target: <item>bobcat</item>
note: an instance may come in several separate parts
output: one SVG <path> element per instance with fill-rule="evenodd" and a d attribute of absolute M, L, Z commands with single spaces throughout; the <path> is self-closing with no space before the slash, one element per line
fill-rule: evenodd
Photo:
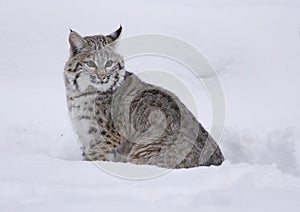
<path fill-rule="evenodd" d="M 201 166 L 220 165 L 224 160 L 221 150 L 213 139 L 181 101 L 172 93 L 162 88 L 143 82 L 136 75 L 125 70 L 123 57 L 117 53 L 114 45 L 121 33 L 122 27 L 108 35 L 99 35 L 83 37 L 76 32 L 71 30 L 69 37 L 70 51 L 70 57 L 65 65 L 64 74 L 68 108 L 76 131 L 82 146 L 83 157 L 87 160 L 96 160 L 122 162 L 127 162 L 138 164 L 154 165 L 166 168 L 187 168 Z"/>

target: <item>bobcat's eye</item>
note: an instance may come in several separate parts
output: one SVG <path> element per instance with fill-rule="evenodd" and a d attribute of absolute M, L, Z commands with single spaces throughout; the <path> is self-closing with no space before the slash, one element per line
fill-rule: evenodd
<path fill-rule="evenodd" d="M 92 61 L 90 60 L 86 62 L 87 66 L 91 68 L 96 68 L 96 64 Z"/>
<path fill-rule="evenodd" d="M 108 60 L 105 64 L 106 69 L 107 67 L 111 67 L 113 63 L 113 61 L 112 60 Z"/>

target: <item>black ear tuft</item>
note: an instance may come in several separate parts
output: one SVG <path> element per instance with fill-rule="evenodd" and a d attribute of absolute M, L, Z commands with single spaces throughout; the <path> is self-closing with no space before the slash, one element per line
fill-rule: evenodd
<path fill-rule="evenodd" d="M 108 37 L 110 41 L 110 43 L 116 41 L 114 40 L 118 39 L 122 31 L 122 27 L 120 24 L 120 27 L 114 32 L 108 35 L 106 35 L 107 39 Z"/>

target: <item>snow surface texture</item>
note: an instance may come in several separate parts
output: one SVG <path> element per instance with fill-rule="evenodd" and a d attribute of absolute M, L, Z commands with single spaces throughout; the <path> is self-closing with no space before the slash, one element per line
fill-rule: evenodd
<path fill-rule="evenodd" d="M 165 210 L 176 211 L 188 210 L 193 211 L 298 211 L 300 207 L 300 127 L 299 98 L 300 82 L 300 1 L 283 0 L 241 1 L 228 0 L 216 1 L 164 1 L 115 1 L 111 3 L 98 1 L 9 1 L 1 0 L 0 5 L 0 83 L 1 105 L 0 140 L 0 211 L 121 211 L 161 211 Z M 80 149 L 68 118 L 62 74 L 68 55 L 67 35 L 69 27 L 85 35 L 113 32 L 120 23 L 124 26 L 123 37 L 147 33 L 158 33 L 170 35 L 186 41 L 202 51 L 209 59 L 215 68 L 223 85 L 226 98 L 226 128 L 220 144 L 227 161 L 221 167 L 205 167 L 186 170 L 176 170 L 156 178 L 144 181 L 133 181 L 117 178 L 102 171 L 93 163 L 81 161 Z M 204 88 L 196 82 L 192 75 L 181 67 L 167 62 L 160 58 L 146 57 L 127 61 L 128 70 L 135 72 L 139 67 L 148 68 L 163 68 L 184 82 L 196 101 L 199 120 L 209 129 L 211 122 L 211 107 Z M 135 166 L 128 164 L 112 164 L 117 168 L 122 169 Z M 103 165 L 112 163 L 96 162 Z"/>

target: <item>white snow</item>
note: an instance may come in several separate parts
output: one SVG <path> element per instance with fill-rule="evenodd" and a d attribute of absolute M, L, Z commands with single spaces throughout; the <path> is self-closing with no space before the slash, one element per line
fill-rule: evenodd
<path fill-rule="evenodd" d="M 86 1 L 33 1 L 1 0 L 0 5 L 0 94 L 1 98 L 0 147 L 0 211 L 130 211 L 184 211 L 298 211 L 300 207 L 300 114 L 298 110 L 300 106 L 299 92 L 300 88 L 300 2 L 295 0 L 251 0 L 237 1 L 233 0 L 201 1 L 147 1 L 130 0 L 108 2 L 92 0 Z M 116 170 L 136 170 L 159 172 L 166 170 L 145 166 L 141 167 L 128 164 L 81 161 L 81 152 L 68 117 L 62 73 L 69 52 L 67 40 L 69 27 L 84 35 L 103 33 L 109 33 L 118 28 L 119 24 L 124 25 L 123 37 L 147 33 L 167 34 L 182 39 L 193 45 L 206 55 L 215 68 L 223 85 L 226 98 L 226 124 L 224 135 L 220 144 L 227 160 L 221 167 L 203 167 L 186 170 L 175 170 L 147 180 L 130 180 L 113 176 L 102 170 L 98 166 Z M 138 68 L 152 69 L 162 68 L 181 80 L 191 92 L 196 101 L 199 118 L 206 128 L 210 128 L 212 110 L 204 89 L 185 68 L 167 62 L 161 58 L 145 57 L 126 61 L 129 71 L 138 72 Z"/>
<path fill-rule="evenodd" d="M 74 161 L 66 161 L 42 156 L 32 155 L 2 154 L 0 162 L 2 169 L 5 169 L 5 175 L 1 174 L 1 201 L 2 211 L 120 211 L 135 211 L 139 210 L 146 211 L 182 211 L 188 209 L 192 211 L 214 211 L 218 209 L 224 211 L 286 211 L 288 206 L 290 211 L 296 211 L 299 203 L 295 200 L 300 194 L 300 185 L 299 180 L 280 172 L 275 165 L 257 165 L 224 163 L 221 167 L 195 168 L 188 170 L 176 170 L 160 177 L 144 181 L 130 181 L 113 177 L 101 171 L 90 162 Z M 116 164 L 120 166 L 133 166 L 128 164 Z"/>

